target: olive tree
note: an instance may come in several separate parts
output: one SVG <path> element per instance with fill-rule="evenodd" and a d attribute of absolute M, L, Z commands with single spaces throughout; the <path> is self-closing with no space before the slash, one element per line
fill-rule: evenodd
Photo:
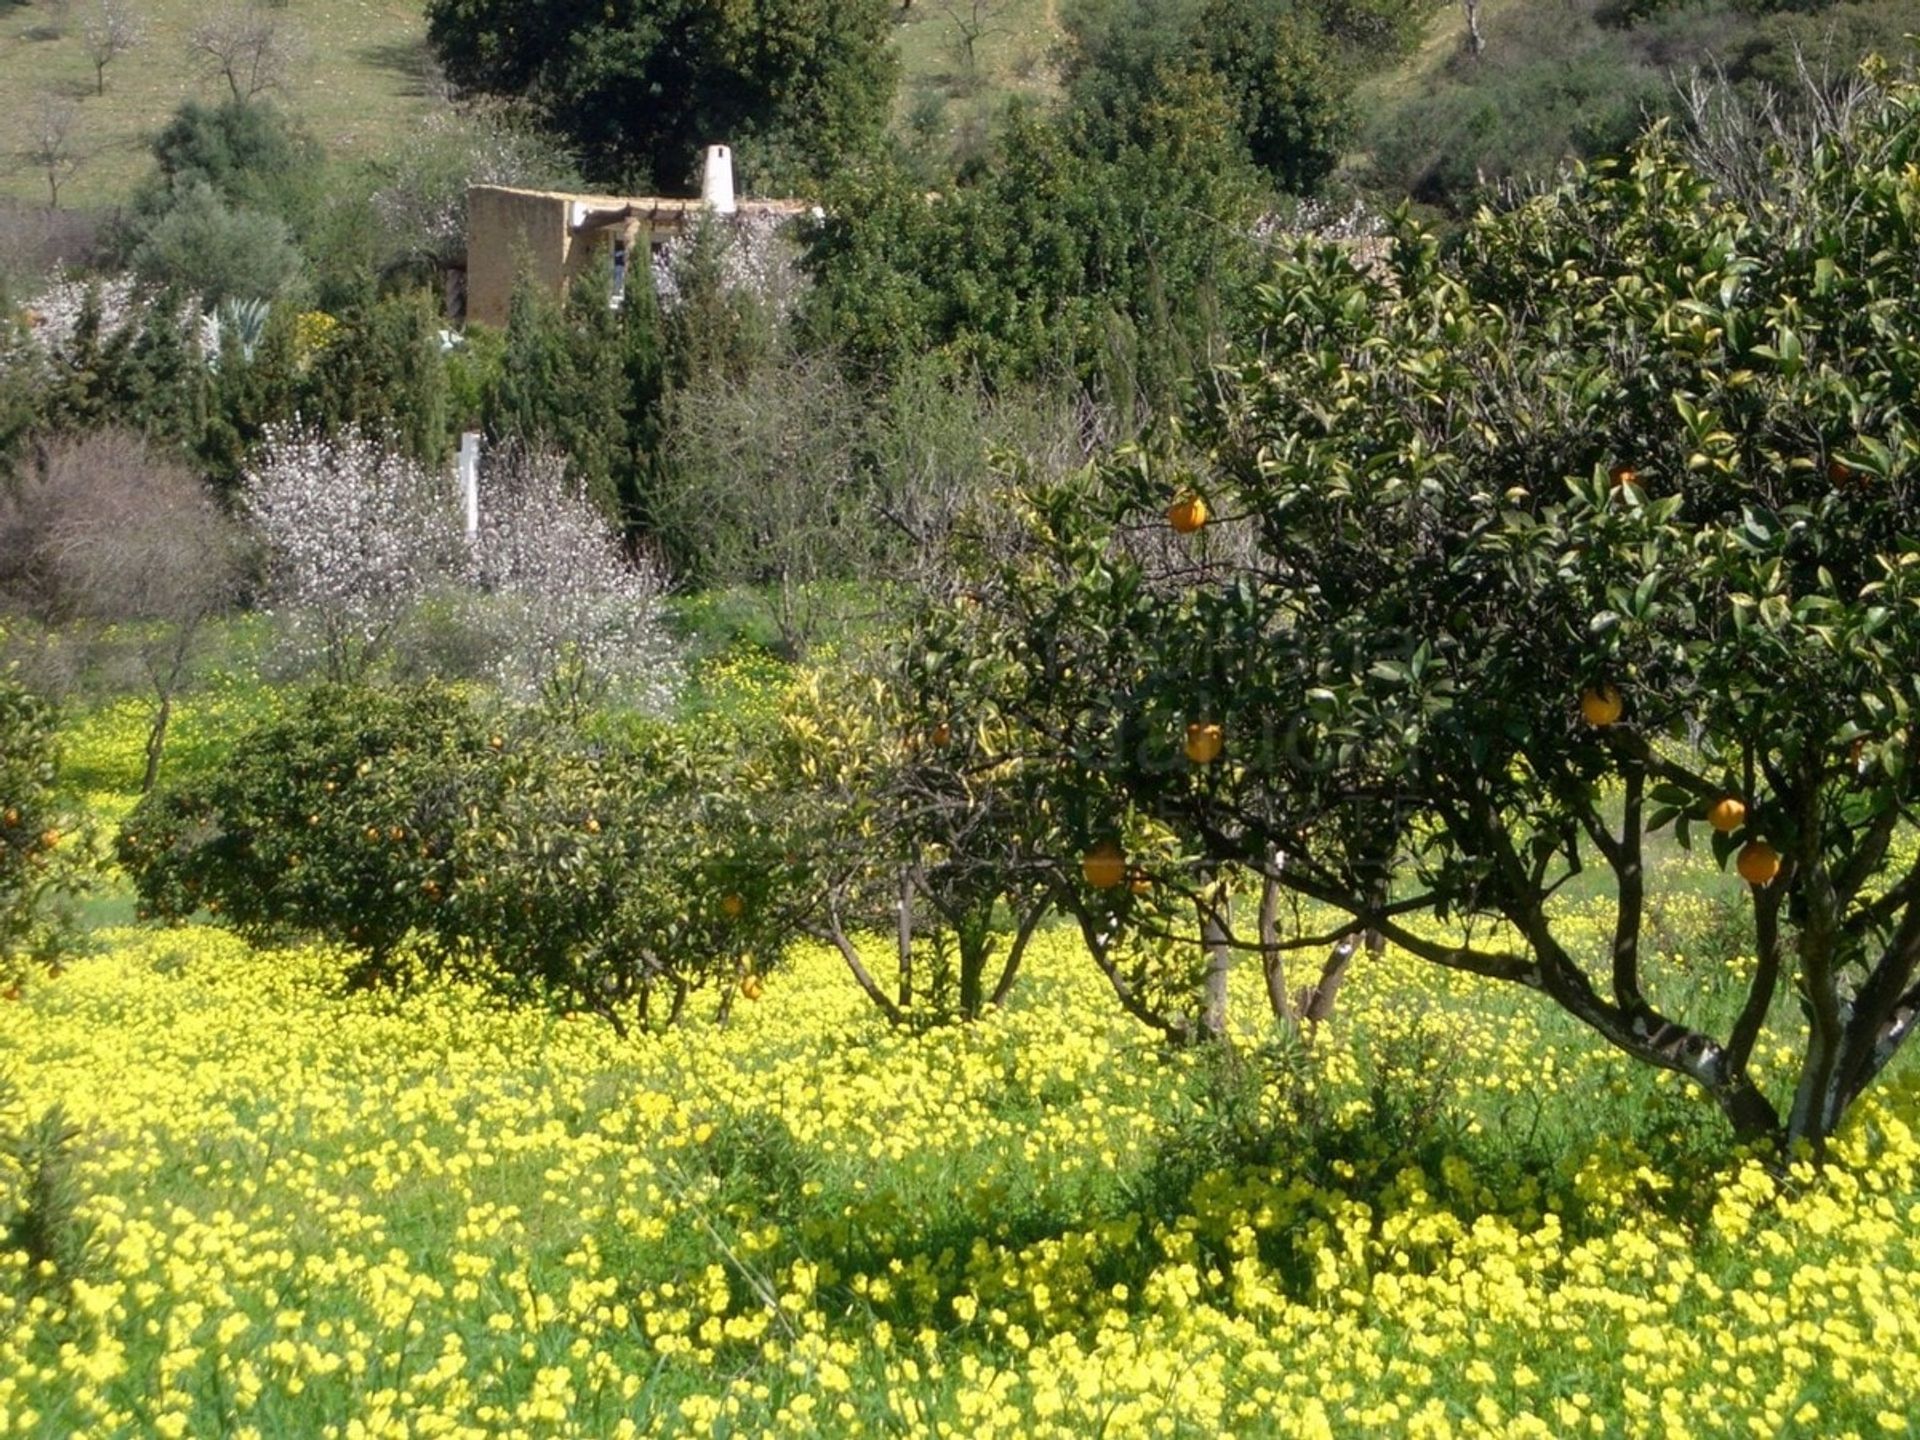
<path fill-rule="evenodd" d="M 1693 1079 L 1744 1138 L 1821 1146 L 1920 1021 L 1920 865 L 1911 842 L 1920 767 L 1920 544 L 1913 521 L 1920 484 L 1920 317 L 1909 301 L 1919 249 L 1908 157 L 1920 135 L 1920 91 L 1888 83 L 1804 137 L 1775 136 L 1766 193 L 1732 197 L 1659 130 L 1627 156 L 1472 225 L 1453 256 L 1409 224 L 1381 269 L 1329 249 L 1299 254 L 1264 292 L 1264 342 L 1224 371 L 1209 413 L 1076 477 L 1026 491 L 1027 542 L 1014 562 L 984 568 L 985 652 L 1013 657 L 1022 683 L 1008 698 L 1067 793 L 1169 826 L 1198 857 L 1245 865 L 1339 917 L 1319 941 L 1373 931 L 1420 960 L 1535 991 L 1635 1058 Z M 1669 830 L 1745 880 L 1753 950 L 1736 995 L 1687 1009 L 1649 942 L 1649 837 Z M 1582 870 L 1609 877 L 1614 919 L 1605 947 L 1583 949 L 1555 897 Z M 1220 726 L 1218 754 L 1196 762 L 1180 741 L 1193 723 Z M 1791 1074 L 1753 1064 L 1763 1033 L 1798 1055 Z"/>

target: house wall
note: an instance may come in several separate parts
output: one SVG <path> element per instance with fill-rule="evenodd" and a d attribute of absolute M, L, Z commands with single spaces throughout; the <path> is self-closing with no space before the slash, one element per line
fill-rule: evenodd
<path fill-rule="evenodd" d="M 557 298 L 565 295 L 570 284 L 587 265 L 610 263 L 609 247 L 613 237 L 624 236 L 629 244 L 630 274 L 647 262 L 649 249 L 685 233 L 711 211 L 701 200 L 664 198 L 623 198 L 478 186 L 468 189 L 468 237 L 466 263 L 466 319 L 504 328 L 516 283 L 523 277 Z M 739 201 L 726 222 L 741 225 L 790 219 L 808 207 L 791 199 Z M 576 234 L 573 225 L 576 208 L 582 216 L 606 218 Z M 618 218 L 606 213 L 624 211 Z"/>
<path fill-rule="evenodd" d="M 570 196 L 492 187 L 474 187 L 468 191 L 467 319 L 495 326 L 505 326 L 515 282 L 522 274 L 554 294 L 564 291 L 571 237 L 569 232 Z"/>

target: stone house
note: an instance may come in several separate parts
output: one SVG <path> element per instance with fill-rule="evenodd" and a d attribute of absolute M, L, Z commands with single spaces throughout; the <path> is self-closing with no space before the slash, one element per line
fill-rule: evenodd
<path fill-rule="evenodd" d="M 654 252 L 691 231 L 707 215 L 786 220 L 812 208 L 801 200 L 736 200 L 733 193 L 730 152 L 725 146 L 709 147 L 700 198 L 624 197 L 527 190 L 485 184 L 468 190 L 468 236 L 465 283 L 467 320 L 504 327 L 514 286 L 522 275 L 558 297 L 590 266 L 607 266 L 615 302 L 619 301 L 632 266 L 651 263 Z"/>

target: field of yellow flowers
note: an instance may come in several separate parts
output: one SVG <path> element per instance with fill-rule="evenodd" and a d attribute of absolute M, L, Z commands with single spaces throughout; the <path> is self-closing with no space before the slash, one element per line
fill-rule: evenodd
<path fill-rule="evenodd" d="M 1857 1119 L 1830 1169 L 1777 1182 L 1693 1123 L 1694 1104 L 1530 1010 L 1392 957 L 1360 969 L 1310 1060 L 1244 1037 L 1236 1064 L 1165 1052 L 1116 1012 L 1066 930 L 1044 937 L 1016 1005 L 976 1026 L 889 1032 L 825 953 L 802 952 L 729 1022 L 622 1040 L 594 1021 L 519 1011 L 445 983 L 401 995 L 339 995 L 340 957 L 316 949 L 256 950 L 220 930 L 107 931 L 94 954 L 0 1006 L 1 1133 L 19 1136 L 58 1103 L 76 1136 L 51 1150 L 15 1144 L 7 1195 L 70 1193 L 77 1259 L 34 1267 L 18 1252 L 0 1262 L 0 1430 L 21 1435 L 611 1436 L 632 1434 L 1255 1435 L 1910 1435 L 1920 1382 L 1920 1087 L 1904 1072 Z"/>
<path fill-rule="evenodd" d="M 346 957 L 319 947 L 256 948 L 218 928 L 115 928 L 132 910 L 108 879 L 87 953 L 0 1003 L 0 1435 L 259 1437 L 740 1435 L 1221 1436 L 1916 1435 L 1920 1369 L 1920 1083 L 1911 1061 L 1860 1107 L 1826 1169 L 1776 1175 L 1733 1151 L 1717 1120 L 1674 1079 L 1636 1069 L 1539 1003 L 1393 955 L 1357 964 L 1335 1020 L 1307 1047 L 1271 1032 L 1253 973 L 1236 977 L 1234 1055 L 1168 1051 L 1120 1012 L 1070 930 L 1042 933 L 1010 1006 L 973 1026 L 886 1027 L 827 951 L 801 948 L 720 1026 L 708 990 L 678 1030 L 620 1038 L 598 1021 L 522 1009 L 441 979 L 401 992 L 342 994 Z M 1710 1004 L 1745 965 L 1707 876 L 1681 875 L 1656 935 L 1672 982 Z M 111 828 L 137 768 L 141 710 L 130 703 L 76 728 L 67 755 L 77 803 Z M 189 755 L 264 701 L 244 684 L 201 697 L 180 724 Z M 1575 901 L 1603 944 L 1604 896 Z"/>

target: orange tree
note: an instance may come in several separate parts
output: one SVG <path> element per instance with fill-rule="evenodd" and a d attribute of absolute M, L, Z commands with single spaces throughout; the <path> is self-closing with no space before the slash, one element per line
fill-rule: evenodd
<path fill-rule="evenodd" d="M 867 996 L 895 1023 L 905 1022 L 917 1000 L 925 1016 L 973 1019 L 1011 994 L 1026 950 L 1057 889 L 1059 872 L 1043 839 L 1049 820 L 1022 768 L 993 694 L 994 667 L 971 660 L 946 630 L 922 621 L 879 663 L 836 679 L 812 674 L 789 696 L 769 771 L 785 777 L 785 784 L 762 789 L 762 810 L 782 797 L 789 869 L 813 903 L 793 911 L 798 927 L 837 946 Z M 850 936 L 857 929 L 895 932 L 898 977 L 890 992 L 869 972 Z M 916 978 L 916 932 L 932 941 L 932 969 Z"/>
<path fill-rule="evenodd" d="M 663 723 L 637 723 L 621 734 L 593 735 L 530 711 L 484 711 L 456 690 L 430 685 L 406 689 L 318 686 L 277 719 L 238 739 L 217 770 L 177 780 L 141 802 L 120 835 L 119 850 L 147 913 L 176 919 L 204 909 L 251 935 L 319 934 L 357 953 L 349 979 L 361 984 L 397 978 L 410 958 L 466 974 L 511 996 L 540 998 L 589 1010 L 617 1025 L 647 1019 L 656 988 L 671 991 L 670 1019 L 678 1017 L 693 986 L 717 981 L 730 1000 L 733 982 L 770 963 L 794 925 L 791 881 L 736 736 L 693 735 Z"/>
<path fill-rule="evenodd" d="M 1472 225 L 1452 255 L 1409 226 L 1377 270 L 1332 251 L 1302 252 L 1265 292 L 1265 343 L 1224 371 L 1209 413 L 1085 474 L 1027 488 L 1028 536 L 1016 554 L 980 568 L 988 653 L 1014 657 L 1020 676 L 1005 702 L 1063 788 L 1156 818 L 1213 861 L 1245 863 L 1342 917 L 1324 940 L 1372 929 L 1420 959 L 1537 991 L 1632 1056 L 1695 1080 L 1743 1137 L 1820 1144 L 1908 1038 L 1920 1011 L 1920 870 L 1911 843 L 1920 705 L 1920 312 L 1911 303 L 1920 197 L 1908 159 L 1920 141 L 1920 95 L 1883 84 L 1820 133 L 1781 142 L 1757 167 L 1710 172 L 1658 130 L 1626 158 Z M 1671 829 L 1747 879 L 1753 956 L 1738 993 L 1682 1014 L 1645 938 L 1648 834 Z M 1570 877 L 1597 866 L 1610 874 L 1616 914 L 1604 949 L 1585 954 L 1553 903 Z M 1754 1049 L 1768 1027 L 1799 1056 L 1792 1076 L 1771 1089 L 1755 1077 Z M 1220 755 L 1202 765 L 1180 754 L 1186 725 L 1219 724 Z M 1192 492 L 1213 517 L 1190 536 L 1171 534 L 1166 507 Z"/>

